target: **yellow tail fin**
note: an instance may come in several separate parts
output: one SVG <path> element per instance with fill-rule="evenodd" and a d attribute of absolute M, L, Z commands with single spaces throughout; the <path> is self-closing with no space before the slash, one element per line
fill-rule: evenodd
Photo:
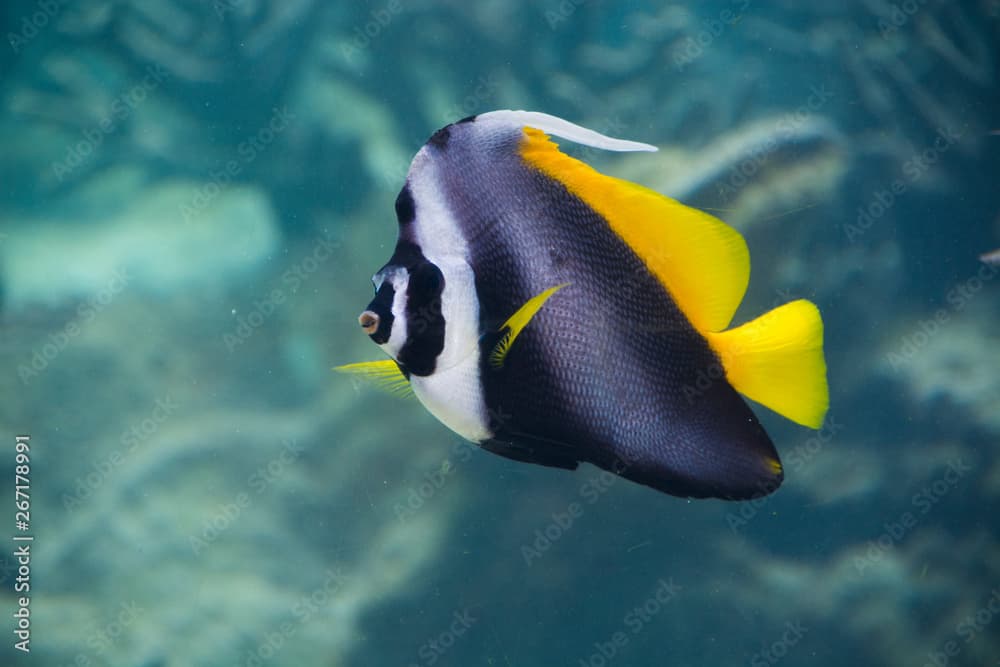
<path fill-rule="evenodd" d="M 749 322 L 731 330 L 705 334 L 711 346 L 722 362 L 728 382 L 740 393 L 757 402 L 802 425 L 817 429 L 822 425 L 829 403 L 825 361 L 823 351 L 823 324 L 817 307 L 809 301 L 797 300 L 778 307 Z"/>

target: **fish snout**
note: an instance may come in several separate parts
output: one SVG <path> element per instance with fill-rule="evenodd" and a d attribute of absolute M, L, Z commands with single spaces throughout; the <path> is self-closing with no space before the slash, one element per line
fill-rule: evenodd
<path fill-rule="evenodd" d="M 377 332 L 380 322 L 380 318 L 378 314 L 370 310 L 366 310 L 357 318 L 362 329 L 366 334 L 371 335 L 375 334 Z"/>

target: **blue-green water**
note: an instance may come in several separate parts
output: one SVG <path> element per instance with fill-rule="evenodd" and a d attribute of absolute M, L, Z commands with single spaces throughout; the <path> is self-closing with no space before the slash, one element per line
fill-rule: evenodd
<path fill-rule="evenodd" d="M 1000 307 L 1000 269 L 978 258 L 1000 246 L 1000 48 L 1000 4 L 994 1 L 710 2 L 662 7 L 657 2 L 409 2 L 38 0 L 6 3 L 1 11 L 0 180 L 0 451 L 7 544 L 0 552 L 3 664 L 160 666 L 191 665 L 995 665 L 1000 654 Z M 740 322 L 794 297 L 815 300 L 824 314 L 832 407 L 823 430 L 812 432 L 758 409 L 785 462 L 786 482 L 775 495 L 749 503 L 682 500 L 603 475 L 588 465 L 573 473 L 514 463 L 462 443 L 420 407 L 330 372 L 331 366 L 379 356 L 355 321 L 371 294 L 370 277 L 390 253 L 397 232 L 393 204 L 411 158 L 435 129 L 464 116 L 501 108 L 542 110 L 614 136 L 657 144 L 660 153 L 619 155 L 566 147 L 594 166 L 712 211 L 745 234 L 754 267 Z M 17 527 L 15 483 L 30 500 L 27 526 Z"/>

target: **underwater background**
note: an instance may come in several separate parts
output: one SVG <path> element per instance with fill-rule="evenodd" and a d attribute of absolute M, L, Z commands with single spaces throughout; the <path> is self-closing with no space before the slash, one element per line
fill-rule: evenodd
<path fill-rule="evenodd" d="M 1000 266 L 978 258 L 1000 246 L 1000 1 L 660 2 L 388 0 L 331 3 L 314 0 L 34 0 L 5 2 L 0 12 L 0 309 L 2 513 L 15 536 L 15 435 L 31 435 L 30 655 L 17 649 L 18 541 L 0 550 L 4 628 L 0 664 L 153 667 L 189 665 L 998 665 L 1000 653 Z M 333 365 L 380 357 L 355 320 L 371 296 L 370 278 L 396 243 L 395 199 L 412 156 L 437 128 L 471 114 L 502 108 L 541 110 L 617 137 L 657 144 L 660 153 L 618 155 L 561 144 L 602 171 L 646 185 L 718 215 L 746 235 L 754 271 L 737 323 L 799 296 L 817 302 L 824 317 L 832 405 L 823 430 L 809 431 L 756 407 L 785 462 L 786 482 L 774 495 L 751 502 L 687 501 L 602 475 L 590 465 L 572 473 L 507 461 L 462 442 L 412 400 L 401 400 L 331 372 Z"/>

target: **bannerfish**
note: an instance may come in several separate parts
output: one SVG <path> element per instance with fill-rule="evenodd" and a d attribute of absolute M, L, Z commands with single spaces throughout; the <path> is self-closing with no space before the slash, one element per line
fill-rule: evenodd
<path fill-rule="evenodd" d="M 358 319 L 363 330 L 390 358 L 337 367 L 416 396 L 431 414 L 454 432 L 489 451 L 514 460 L 571 470 L 584 461 L 633 481 L 676 496 L 746 499 L 769 494 L 781 484 L 784 475 L 776 448 L 743 396 L 805 427 L 820 428 L 829 404 L 819 309 L 806 299 L 789 302 L 739 327 L 728 328 L 749 283 L 749 252 L 743 236 L 720 220 L 639 185 L 604 175 L 560 151 L 550 135 L 593 148 L 615 151 L 656 151 L 652 145 L 615 139 L 544 113 L 504 110 L 472 116 L 438 130 L 414 157 L 395 206 L 399 232 L 392 257 L 372 278 L 376 295 Z"/>

